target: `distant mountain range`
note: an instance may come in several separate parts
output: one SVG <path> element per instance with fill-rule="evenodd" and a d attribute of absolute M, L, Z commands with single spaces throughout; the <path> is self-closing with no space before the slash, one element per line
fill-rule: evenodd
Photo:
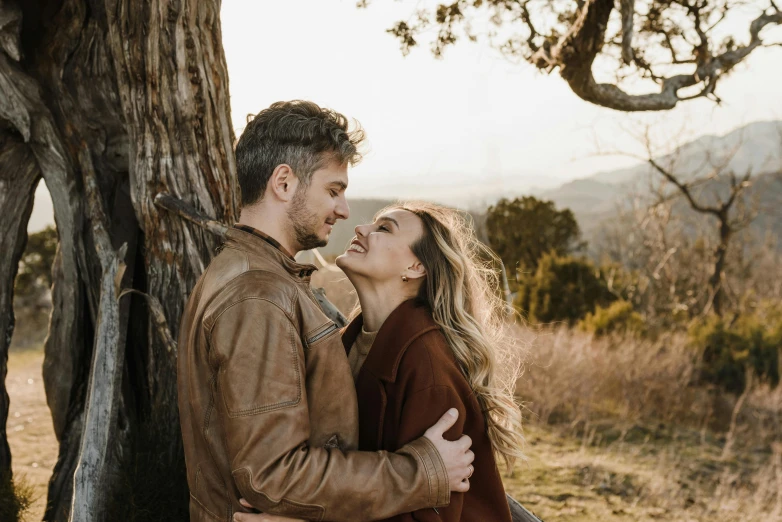
<path fill-rule="evenodd" d="M 756 178 L 765 174 L 782 171 L 782 120 L 751 123 L 724 136 L 706 135 L 679 147 L 672 153 L 655 159 L 661 165 L 670 170 L 684 181 L 704 176 L 715 170 L 714 166 L 723 166 L 722 174 L 733 171 L 740 175 L 750 170 Z M 621 200 L 630 196 L 647 195 L 651 193 L 651 187 L 658 185 L 663 177 L 647 163 L 641 163 L 632 167 L 595 174 L 586 178 L 574 180 L 564 184 L 558 188 L 540 193 L 539 198 L 552 201 L 560 208 L 570 208 L 585 228 L 598 217 L 614 211 Z"/>
<path fill-rule="evenodd" d="M 739 174 L 752 171 L 755 185 L 747 192 L 747 197 L 757 199 L 763 210 L 754 224 L 756 229 L 779 230 L 782 237 L 782 144 L 782 121 L 753 122 L 724 136 L 702 136 L 677 148 L 673 153 L 657 158 L 658 163 L 669 168 L 684 181 L 709 174 L 715 166 L 725 164 L 722 173 L 732 170 Z M 553 201 L 559 209 L 568 208 L 573 211 L 587 240 L 593 239 L 601 224 L 615 216 L 618 205 L 627 204 L 631 197 L 649 197 L 653 187 L 659 185 L 662 178 L 647 162 L 632 167 L 598 173 L 588 177 L 567 182 L 558 188 L 534 194 L 537 198 Z M 355 225 L 369 222 L 377 211 L 394 202 L 386 199 L 350 199 L 351 217 L 346 221 L 339 221 L 335 226 L 328 246 L 320 249 L 325 257 L 341 254 L 353 236 Z M 723 183 L 715 183 L 718 193 L 728 187 Z M 525 195 L 520 193 L 505 195 L 509 198 Z M 482 221 L 481 216 L 475 215 L 476 221 Z M 680 203 L 681 209 L 685 209 L 684 203 Z"/>

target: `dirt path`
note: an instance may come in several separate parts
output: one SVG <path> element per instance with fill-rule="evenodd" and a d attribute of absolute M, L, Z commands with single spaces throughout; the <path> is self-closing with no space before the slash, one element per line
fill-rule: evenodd
<path fill-rule="evenodd" d="M 10 410 L 7 425 L 7 433 L 12 455 L 13 472 L 15 477 L 24 476 L 35 491 L 35 502 L 26 519 L 32 521 L 42 519 L 45 507 L 48 481 L 57 458 L 58 445 L 53 430 L 50 413 L 46 401 L 42 378 L 43 350 L 39 349 L 10 352 L 6 384 L 10 398 Z"/>

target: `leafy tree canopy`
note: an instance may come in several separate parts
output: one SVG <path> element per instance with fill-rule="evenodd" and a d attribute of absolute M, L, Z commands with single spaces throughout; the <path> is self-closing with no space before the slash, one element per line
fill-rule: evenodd
<path fill-rule="evenodd" d="M 542 256 L 550 251 L 560 255 L 565 255 L 583 248 L 584 243 L 580 241 L 580 230 L 573 213 L 569 209 L 557 210 L 553 202 L 540 200 L 530 195 L 512 200 L 502 199 L 488 209 L 486 220 L 486 229 L 490 245 L 503 261 L 512 279 L 515 271 L 534 273 Z"/>

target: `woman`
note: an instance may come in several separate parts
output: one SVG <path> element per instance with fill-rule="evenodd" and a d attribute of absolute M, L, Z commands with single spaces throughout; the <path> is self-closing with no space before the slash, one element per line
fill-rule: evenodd
<path fill-rule="evenodd" d="M 380 212 L 372 224 L 356 226 L 356 235 L 346 252 L 335 260 L 356 289 L 362 311 L 342 333 L 356 385 L 359 404 L 359 450 L 395 450 L 423 434 L 449 407 L 459 409 L 459 421 L 445 436 L 454 440 L 463 433 L 472 438 L 476 464 L 468 493 L 452 493 L 449 507 L 400 514 L 389 521 L 487 521 L 510 522 L 511 518 L 494 455 L 502 457 L 510 467 L 521 454 L 521 416 L 510 389 L 500 384 L 501 355 L 509 344 L 503 334 L 504 302 L 496 296 L 496 275 L 479 260 L 486 253 L 458 212 L 426 202 L 392 206 Z M 287 519 L 262 515 L 235 514 L 235 520 L 253 522 Z"/>

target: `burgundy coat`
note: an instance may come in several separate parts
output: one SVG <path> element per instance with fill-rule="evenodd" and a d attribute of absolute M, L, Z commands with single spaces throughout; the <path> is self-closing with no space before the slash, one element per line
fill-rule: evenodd
<path fill-rule="evenodd" d="M 475 454 L 474 473 L 470 480 L 471 487 L 468 493 L 451 493 L 451 504 L 444 508 L 431 508 L 403 514 L 387 520 L 397 522 L 426 521 L 512 522 L 503 486 L 487 433 L 483 413 L 467 381 L 461 372 L 446 339 L 426 308 L 417 306 L 410 300 L 399 306 L 383 324 L 357 378 L 356 386 L 359 408 L 359 449 L 363 451 L 395 451 L 407 443 L 421 436 L 452 406 L 459 410 L 459 420 L 444 434 L 447 440 L 456 440 L 464 433 L 472 439 L 472 450 Z M 363 319 L 361 314 L 345 328 L 343 342 L 348 353 L 362 327 Z"/>

